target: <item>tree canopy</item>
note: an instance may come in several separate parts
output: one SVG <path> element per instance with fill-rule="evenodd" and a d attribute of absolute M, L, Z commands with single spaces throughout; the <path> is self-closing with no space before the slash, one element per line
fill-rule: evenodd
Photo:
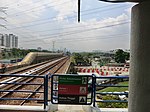
<path fill-rule="evenodd" d="M 90 65 L 91 64 L 89 60 L 88 56 L 84 55 L 82 55 L 79 53 L 73 53 L 73 55 L 75 62 L 73 62 L 77 65 Z"/>
<path fill-rule="evenodd" d="M 122 50 L 123 49 L 118 49 L 115 54 L 115 61 L 118 63 L 125 63 L 126 60 L 129 60 L 130 55 L 131 54 Z"/>

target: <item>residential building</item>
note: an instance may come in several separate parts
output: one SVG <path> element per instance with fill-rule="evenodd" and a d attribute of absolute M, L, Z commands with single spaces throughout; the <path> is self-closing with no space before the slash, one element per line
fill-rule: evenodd
<path fill-rule="evenodd" d="M 12 34 L 7 35 L 9 34 L 0 34 L 0 46 L 3 46 L 7 48 L 18 48 L 18 37 Z"/>

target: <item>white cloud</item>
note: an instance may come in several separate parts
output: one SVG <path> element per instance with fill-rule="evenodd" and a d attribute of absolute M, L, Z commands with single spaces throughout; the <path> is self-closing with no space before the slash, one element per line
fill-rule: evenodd
<path fill-rule="evenodd" d="M 64 18 L 71 16 L 77 11 L 77 1 L 75 0 L 46 0 L 37 2 L 37 0 L 1 0 L 0 2 L 0 6 L 5 6 L 7 3 L 8 7 L 8 14 L 7 19 L 10 30 L 6 31 L 9 32 L 13 32 L 20 36 L 20 45 L 26 48 L 32 47 L 36 48 L 39 46 L 43 48 L 47 48 L 52 47 L 52 41 L 55 41 L 55 47 L 58 48 L 69 48 L 72 50 L 82 50 L 89 51 L 97 49 L 107 49 L 120 47 L 127 48 L 129 47 L 129 38 L 127 35 L 125 36 L 116 37 L 112 36 L 112 38 L 107 36 L 110 35 L 119 34 L 123 34 L 130 31 L 128 25 L 119 25 L 121 26 L 103 28 L 101 27 L 108 26 L 114 24 L 118 24 L 124 21 L 129 19 L 128 15 L 124 13 L 116 17 L 109 17 L 102 20 L 97 20 L 97 18 L 90 19 L 85 21 L 81 21 L 81 23 L 71 22 L 66 20 L 66 18 L 64 22 Z M 13 26 L 14 27 L 18 27 L 23 25 L 25 25 L 20 23 L 26 23 L 37 20 L 42 18 L 42 14 L 46 11 L 51 11 L 49 10 L 54 10 L 56 15 L 56 21 L 49 23 L 40 25 L 33 27 L 25 27 L 16 29 L 11 29 Z M 34 32 L 37 31 L 42 31 L 44 30 L 49 30 L 49 32 Z M 31 40 L 36 40 L 28 43 L 23 41 L 28 41 Z M 59 30 L 53 31 L 53 29 L 61 29 Z M 56 33 L 56 36 L 50 35 L 53 34 Z M 45 35 L 48 34 L 51 36 L 42 36 Z M 47 37 L 51 37 L 48 39 L 43 39 Z M 91 30 L 91 29 L 95 29 L 96 30 Z M 50 16 L 52 16 L 51 13 Z"/>
<path fill-rule="evenodd" d="M 39 18 L 40 18 L 40 16 L 42 13 L 43 12 L 47 9 L 46 8 L 44 5 L 41 5 L 44 3 L 40 2 L 34 2 L 34 0 L 1 0 L 0 3 L 0 7 L 7 7 L 7 15 L 5 15 L 6 18 L 9 24 L 8 28 L 9 27 L 13 27 L 11 25 L 19 26 L 23 25 L 20 23 L 30 22 L 35 20 Z"/>
<path fill-rule="evenodd" d="M 62 20 L 68 16 L 74 14 L 76 11 L 77 13 L 77 0 L 47 0 L 53 3 L 48 5 L 51 6 L 52 6 L 53 9 L 58 12 L 57 17 L 55 17 L 59 20 Z"/>
<path fill-rule="evenodd" d="M 83 51 L 90 51 L 94 49 L 102 49 L 107 50 L 111 48 L 113 49 L 118 48 L 129 48 L 129 34 L 126 33 L 129 33 L 129 26 L 128 24 L 120 25 L 114 27 L 110 27 L 102 28 L 103 27 L 115 24 L 118 24 L 129 20 L 129 17 L 125 14 L 123 12 L 123 14 L 114 18 L 107 18 L 103 20 L 99 21 L 95 20 L 97 19 L 92 19 L 88 21 L 81 22 L 80 24 L 78 23 L 66 23 L 66 25 L 64 25 L 64 29 L 61 31 L 61 35 L 57 36 L 58 37 L 53 37 L 49 39 L 45 39 L 45 42 L 50 42 L 55 41 L 56 44 L 58 48 L 61 46 L 72 49 L 73 50 L 78 49 L 78 50 L 82 48 Z M 114 36 L 118 34 L 121 34 L 116 37 Z M 62 32 L 65 35 L 63 36 L 62 37 Z M 91 30 L 94 29 L 96 30 Z M 69 27 L 71 28 L 68 28 Z M 95 29 L 96 28 L 98 29 Z M 89 31 L 86 31 L 87 30 Z M 73 34 L 70 34 L 71 33 Z"/>

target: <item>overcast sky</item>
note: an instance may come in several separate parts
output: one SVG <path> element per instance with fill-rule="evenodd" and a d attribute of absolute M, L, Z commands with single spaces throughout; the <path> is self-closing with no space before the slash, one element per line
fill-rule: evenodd
<path fill-rule="evenodd" d="M 1 33 L 6 33 L 8 34 L 13 33 L 19 37 L 19 47 L 28 48 L 35 48 L 40 47 L 44 49 L 52 50 L 53 42 L 55 49 L 59 49 L 63 50 L 65 48 L 71 51 L 81 51 L 104 50 L 109 50 L 121 48 L 124 49 L 129 49 L 130 39 L 130 27 L 131 7 L 135 4 L 131 3 L 126 3 L 116 4 L 100 2 L 99 0 L 81 0 L 81 21 L 79 24 L 77 21 L 77 0 L 0 0 L 0 7 L 7 7 L 6 13 L 0 12 L 0 16 L 7 19 L 5 20 L 0 20 L 0 25 L 5 25 L 7 29 L 0 27 Z"/>

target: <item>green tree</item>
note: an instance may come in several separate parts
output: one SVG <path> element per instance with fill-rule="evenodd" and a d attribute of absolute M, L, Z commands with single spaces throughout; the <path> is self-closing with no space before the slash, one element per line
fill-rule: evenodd
<path fill-rule="evenodd" d="M 129 60 L 130 58 L 130 53 L 128 52 L 124 52 L 125 56 L 125 60 Z"/>
<path fill-rule="evenodd" d="M 75 64 L 78 65 L 82 65 L 83 61 L 84 63 L 83 56 L 82 55 L 78 53 L 74 53 L 73 56 L 74 54 Z"/>
<path fill-rule="evenodd" d="M 115 54 L 115 61 L 118 63 L 125 63 L 126 60 L 129 60 L 129 55 L 131 55 L 127 52 L 125 52 L 121 49 L 118 49 Z"/>

